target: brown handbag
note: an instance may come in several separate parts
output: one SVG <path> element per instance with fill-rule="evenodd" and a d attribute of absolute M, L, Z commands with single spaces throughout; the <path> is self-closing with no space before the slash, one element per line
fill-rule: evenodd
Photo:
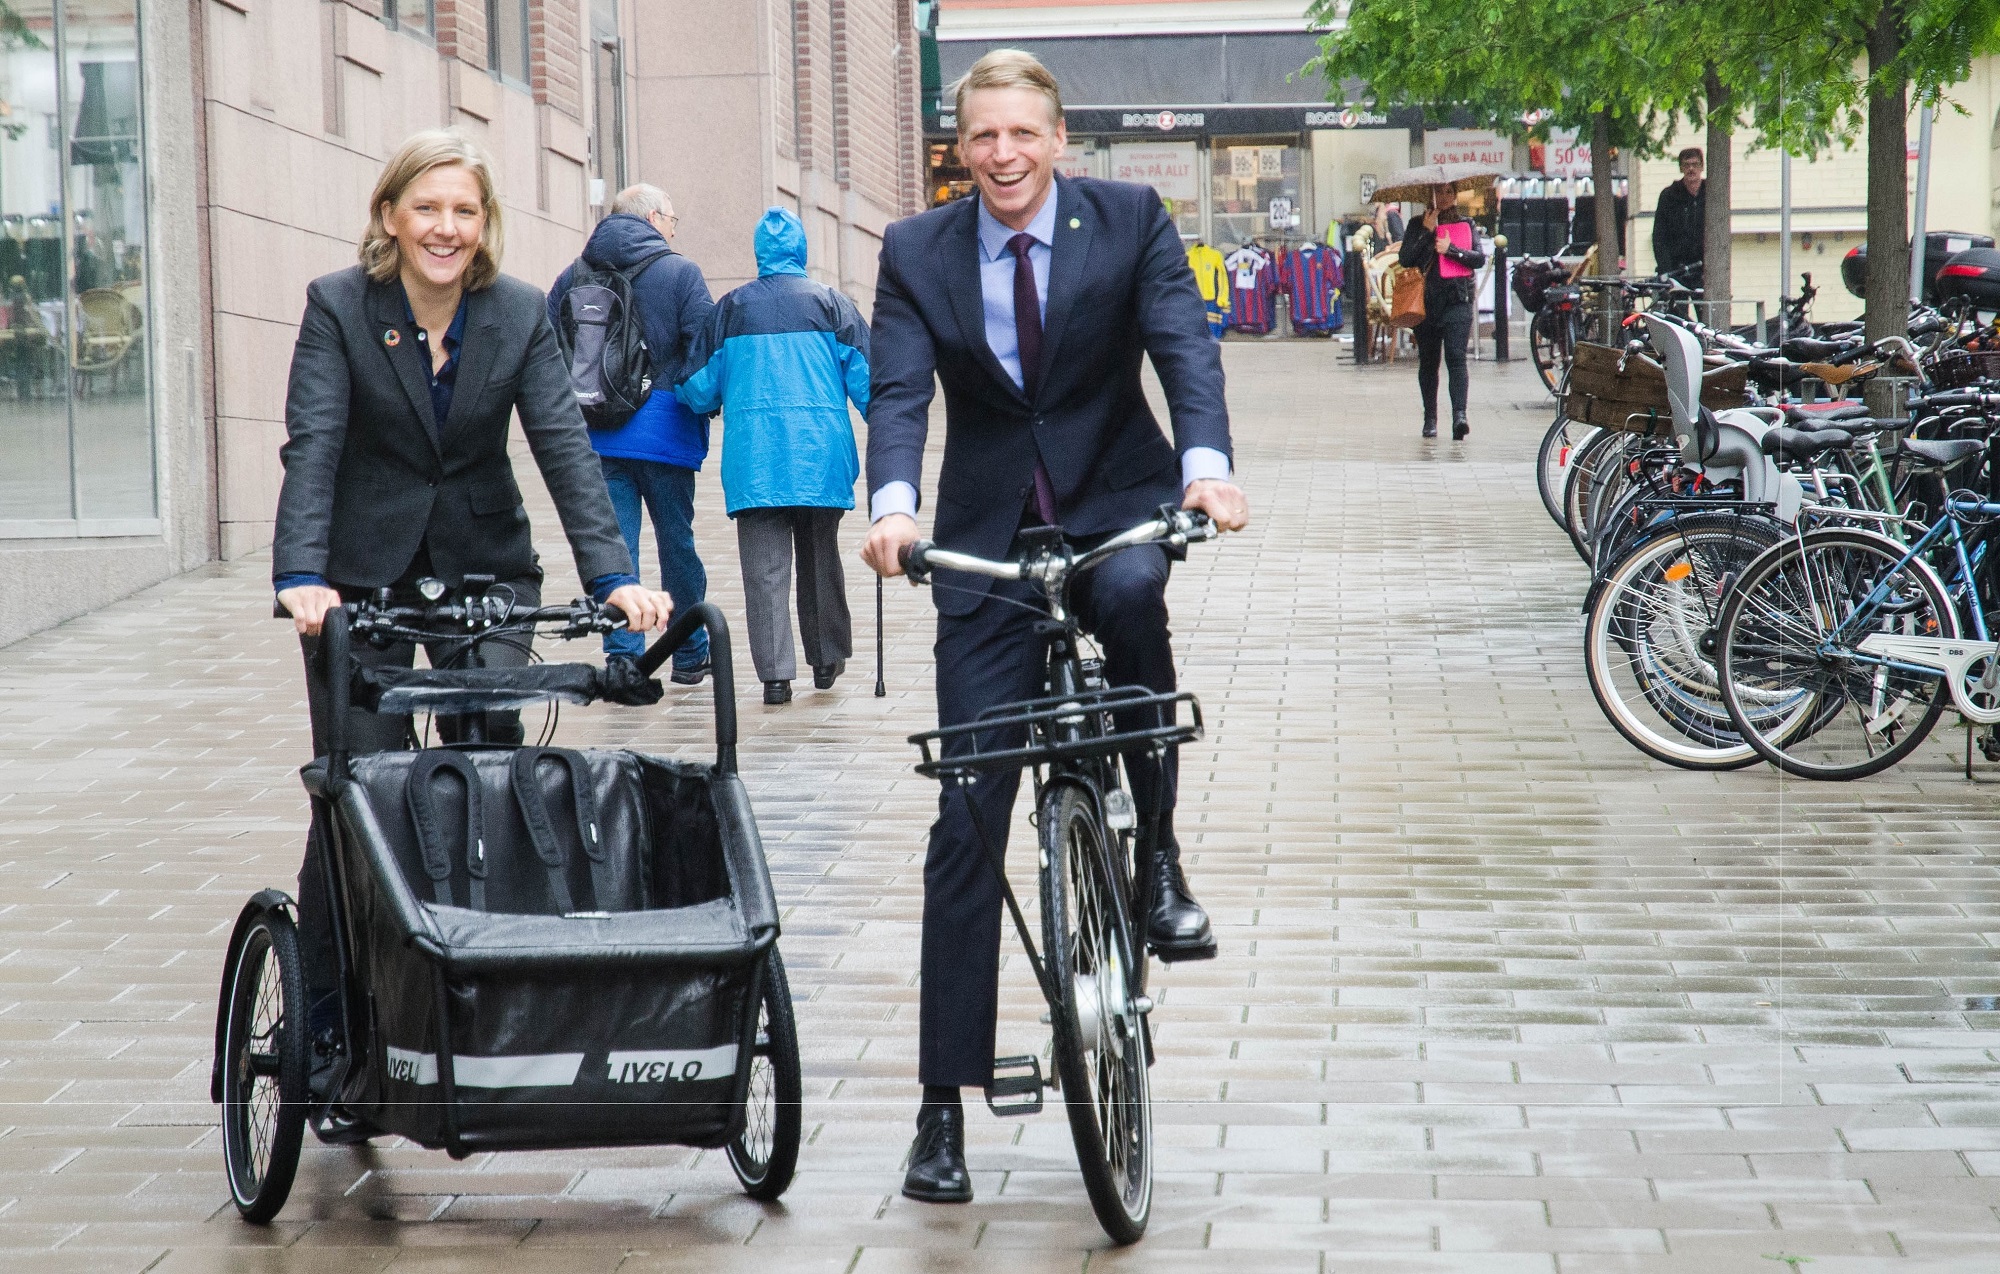
<path fill-rule="evenodd" d="M 1397 272 L 1392 284 L 1391 325 L 1398 328 L 1414 328 L 1426 319 L 1424 292 L 1429 269 L 1404 267 Z"/>

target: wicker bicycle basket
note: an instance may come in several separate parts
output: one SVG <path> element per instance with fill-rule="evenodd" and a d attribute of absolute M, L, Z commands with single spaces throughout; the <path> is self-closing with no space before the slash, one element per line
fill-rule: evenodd
<path fill-rule="evenodd" d="M 1620 371 L 1621 351 L 1609 346 L 1585 343 L 1577 345 L 1563 396 L 1563 411 L 1569 419 L 1605 428 L 1665 436 L 1673 431 L 1665 372 L 1651 356 L 1636 353 L 1626 358 Z M 1709 368 L 1704 374 L 1700 398 L 1702 405 L 1714 411 L 1745 405 L 1748 368 L 1744 363 Z"/>

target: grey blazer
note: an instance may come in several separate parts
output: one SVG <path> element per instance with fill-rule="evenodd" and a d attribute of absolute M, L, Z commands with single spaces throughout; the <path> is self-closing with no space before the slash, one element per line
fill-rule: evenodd
<path fill-rule="evenodd" d="M 281 449 L 284 477 L 276 518 L 272 574 L 317 573 L 333 584 L 370 588 L 396 583 L 424 545 L 437 576 L 456 587 L 466 574 L 483 573 L 504 580 L 539 573 L 529 525 L 506 449 L 511 415 L 518 409 L 524 433 L 554 501 L 583 582 L 633 568 L 538 288 L 505 276 L 470 297 L 449 419 L 435 422 L 425 355 L 395 284 L 375 284 L 358 265 L 313 280 L 291 365 L 286 411 L 288 439 Z"/>

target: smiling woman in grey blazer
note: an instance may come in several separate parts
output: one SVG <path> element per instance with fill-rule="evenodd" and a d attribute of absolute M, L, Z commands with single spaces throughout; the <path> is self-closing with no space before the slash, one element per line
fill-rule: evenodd
<path fill-rule="evenodd" d="M 619 530 L 539 289 L 500 274 L 502 223 L 488 159 L 474 143 L 454 130 L 413 135 L 386 165 L 374 190 L 359 264 L 312 281 L 291 366 L 273 559 L 274 588 L 306 646 L 315 756 L 324 752 L 326 698 L 311 673 L 320 625 L 329 609 L 387 587 L 402 605 L 415 601 L 417 581 L 430 576 L 456 590 L 468 575 L 489 575 L 525 606 L 539 605 L 542 573 L 506 448 L 515 412 L 552 497 L 582 579 L 595 598 L 619 606 L 639 632 L 664 627 L 670 606 L 667 596 L 641 587 Z M 409 736 L 409 719 L 354 712 L 347 725 L 356 752 L 401 747 Z M 310 848 L 300 898 L 309 980 L 321 967 L 312 948 L 325 941 L 319 873 Z M 409 644 L 378 651 L 363 644 L 357 656 L 370 663 L 414 663 Z M 488 739 L 519 738 L 518 714 L 489 714 Z M 528 650 L 487 647 L 487 664 L 524 662 Z"/>

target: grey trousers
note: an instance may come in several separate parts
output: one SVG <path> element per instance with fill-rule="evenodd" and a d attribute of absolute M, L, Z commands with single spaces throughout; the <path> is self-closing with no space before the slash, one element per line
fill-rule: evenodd
<path fill-rule="evenodd" d="M 816 667 L 846 660 L 852 653 L 851 618 L 845 594 L 844 574 L 838 544 L 838 526 L 846 511 L 838 508 L 779 507 L 742 510 L 735 516 L 752 657 L 759 681 L 791 681 L 797 673 L 788 602 L 794 557 L 797 564 L 798 625 L 809 665 Z"/>

